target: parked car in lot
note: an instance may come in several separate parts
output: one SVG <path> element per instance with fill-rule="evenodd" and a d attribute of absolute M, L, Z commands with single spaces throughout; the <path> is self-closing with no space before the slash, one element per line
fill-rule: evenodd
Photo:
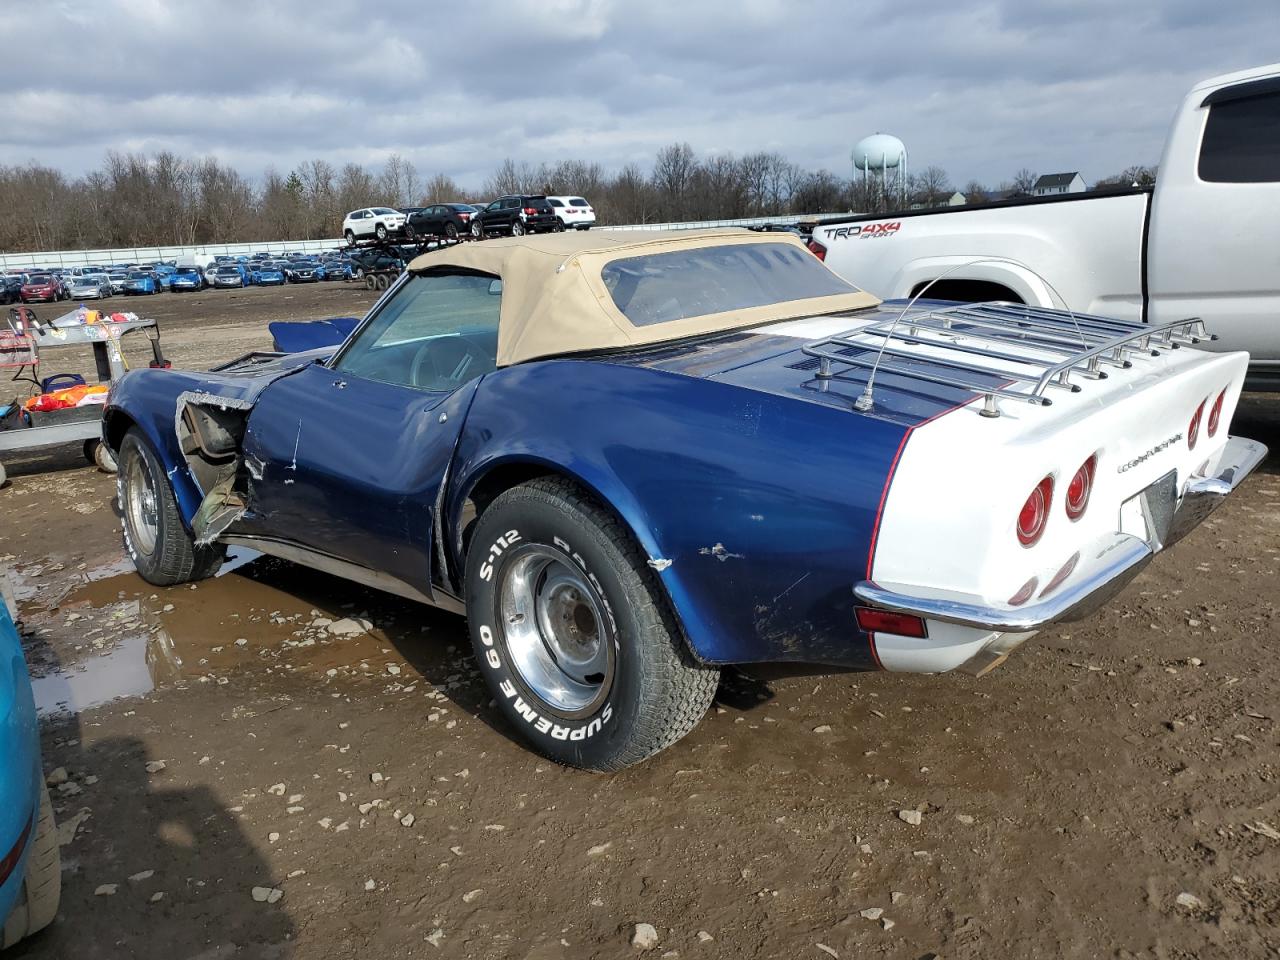
<path fill-rule="evenodd" d="M 67 287 L 70 298 L 78 300 L 101 299 L 111 297 L 113 290 L 110 282 L 105 274 L 86 274 L 74 276 Z"/>
<path fill-rule="evenodd" d="M 122 292 L 126 295 L 152 295 L 159 292 L 159 285 L 154 274 L 148 271 L 136 270 L 129 273 L 126 278 Z"/>
<path fill-rule="evenodd" d="M 22 288 L 25 284 L 25 279 L 20 275 L 8 275 L 0 277 L 0 304 L 12 304 L 20 301 Z"/>
<path fill-rule="evenodd" d="M 209 279 L 212 286 L 216 288 L 234 288 L 248 286 L 249 282 L 248 271 L 239 265 L 224 263 L 214 268 L 213 274 Z"/>
<path fill-rule="evenodd" d="M 379 271 L 396 270 L 402 267 L 405 261 L 401 256 L 384 250 L 376 249 L 360 249 L 349 252 L 348 258 L 351 265 L 352 275 L 355 279 L 363 279 L 366 274 Z"/>
<path fill-rule="evenodd" d="M 573 196 L 552 196 L 548 195 L 546 199 L 564 227 L 583 230 L 587 230 L 596 224 L 596 215 L 593 208 L 585 198 Z"/>
<path fill-rule="evenodd" d="M 254 285 L 282 285 L 287 281 L 283 269 L 273 263 L 260 262 L 250 269 L 251 281 Z"/>
<path fill-rule="evenodd" d="M 35 702 L 19 636 L 7 598 L 0 595 L 0 662 L 5 665 L 3 696 L 0 700 L 0 948 L 9 947 L 53 922 L 59 907 L 61 866 L 55 819 L 41 763 L 39 730 Z"/>
<path fill-rule="evenodd" d="M 20 289 L 20 299 L 24 302 L 55 302 L 64 299 L 69 295 L 61 279 L 50 273 L 35 273 L 30 276 Z"/>
<path fill-rule="evenodd" d="M 194 266 L 189 267 L 179 267 L 170 276 L 169 289 L 174 292 L 185 291 L 198 291 L 204 288 L 206 284 L 203 272 Z"/>
<path fill-rule="evenodd" d="M 342 281 L 351 279 L 353 275 L 353 268 L 351 262 L 345 259 L 335 258 L 323 261 L 324 271 L 323 279 L 327 281 Z"/>
<path fill-rule="evenodd" d="M 544 196 L 519 195 L 499 198 L 471 218 L 470 224 L 472 236 L 478 239 L 494 234 L 504 234 L 519 236 L 528 233 L 548 232 L 565 229 Z"/>
<path fill-rule="evenodd" d="M 372 237 L 383 239 L 400 235 L 403 231 L 406 218 L 403 213 L 386 207 L 374 207 L 353 211 L 347 214 L 342 226 L 343 235 L 349 244 L 357 240 Z"/>
<path fill-rule="evenodd" d="M 1045 306 L 1062 306 L 1156 324 L 1198 315 L 1218 339 L 1212 349 L 1250 351 L 1250 388 L 1280 391 L 1280 278 L 1275 251 L 1280 250 L 1280 219 L 1274 214 L 1280 201 L 1280 67 L 1280 63 L 1204 80 L 1185 97 L 1170 129 L 1154 187 L 1080 193 L 998 203 L 826 221 L 814 227 L 811 248 L 836 271 L 884 297 L 910 296 L 925 290 L 930 297 L 959 300 L 1001 300 Z"/>
<path fill-rule="evenodd" d="M 243 545 L 467 615 L 474 652 L 498 709 L 532 747 L 562 763 L 611 771 L 648 757 L 690 731 L 713 698 L 722 664 L 787 661 L 913 672 L 986 671 L 1043 626 L 1087 616 L 1214 510 L 1266 454 L 1262 445 L 1228 435 L 1248 363 L 1245 353 L 1206 353 L 1199 320 L 1147 325 L 1027 306 L 882 303 L 824 267 L 796 237 L 720 230 L 642 234 L 599 231 L 454 245 L 422 255 L 342 343 L 265 362 L 256 354 L 210 372 L 136 369 L 115 384 L 105 410 L 104 438 L 118 459 L 125 548 L 146 581 L 168 585 L 213 575 L 229 545 Z"/>
<path fill-rule="evenodd" d="M 470 205 L 459 203 L 442 203 L 423 208 L 409 216 L 404 227 L 405 236 L 411 239 L 417 237 L 433 237 L 454 240 L 469 233 L 471 218 L 475 211 Z"/>
<path fill-rule="evenodd" d="M 108 280 L 111 286 L 113 294 L 123 294 L 126 281 L 128 277 L 128 273 L 124 271 L 114 271 L 107 274 Z"/>
<path fill-rule="evenodd" d="M 285 269 L 286 279 L 292 283 L 300 283 L 317 282 L 323 280 L 325 276 L 324 267 L 317 262 L 306 260 L 295 260 L 290 262 Z"/>

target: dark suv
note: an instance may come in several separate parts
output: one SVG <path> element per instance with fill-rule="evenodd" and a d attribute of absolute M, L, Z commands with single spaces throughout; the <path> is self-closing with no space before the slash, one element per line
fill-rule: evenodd
<path fill-rule="evenodd" d="M 517 236 L 527 233 L 560 231 L 564 228 L 545 196 L 515 195 L 502 197 L 494 201 L 471 218 L 471 234 L 479 240 L 490 234 L 506 234 Z"/>

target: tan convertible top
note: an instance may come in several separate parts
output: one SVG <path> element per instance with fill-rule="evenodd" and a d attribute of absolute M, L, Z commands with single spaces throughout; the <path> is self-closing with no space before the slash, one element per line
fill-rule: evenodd
<path fill-rule="evenodd" d="M 408 267 L 417 272 L 443 267 L 459 267 L 495 275 L 504 281 L 499 320 L 497 364 L 503 366 L 552 355 L 665 342 L 705 333 L 724 331 L 773 321 L 864 308 L 880 301 L 862 290 L 638 326 L 633 324 L 616 306 L 601 276 L 601 268 L 614 259 L 729 244 L 779 243 L 805 248 L 794 234 L 759 233 L 736 229 L 685 231 L 573 231 L 457 244 L 417 256 Z"/>

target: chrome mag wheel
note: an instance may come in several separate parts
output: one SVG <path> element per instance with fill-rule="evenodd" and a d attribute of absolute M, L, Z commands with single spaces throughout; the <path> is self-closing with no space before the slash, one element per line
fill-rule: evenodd
<path fill-rule="evenodd" d="M 126 496 L 126 516 L 135 549 L 149 557 L 155 552 L 159 528 L 156 490 L 155 483 L 148 465 L 141 456 L 134 456 L 130 460 L 125 486 Z"/>
<path fill-rule="evenodd" d="M 614 680 L 616 649 L 615 630 L 602 597 L 586 577 L 563 553 L 543 545 L 529 544 L 505 565 L 498 592 L 499 609 L 511 663 L 526 687 L 552 709 L 566 718 L 588 715 L 595 711 L 608 695 Z"/>

